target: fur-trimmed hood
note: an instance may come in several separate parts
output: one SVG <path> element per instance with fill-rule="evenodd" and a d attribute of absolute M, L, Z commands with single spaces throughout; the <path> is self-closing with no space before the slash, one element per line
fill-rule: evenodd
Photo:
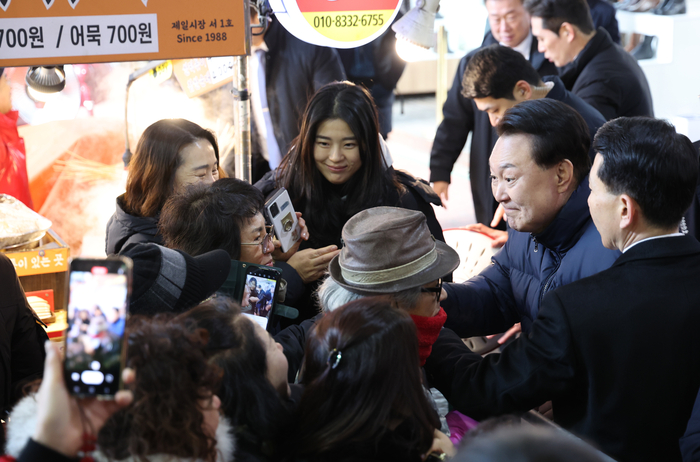
<path fill-rule="evenodd" d="M 6 430 L 7 441 L 4 454 L 17 458 L 34 432 L 36 425 L 36 418 L 38 411 L 38 403 L 32 394 L 24 398 L 13 408 Z M 231 425 L 225 417 L 221 415 L 219 425 L 216 432 L 217 448 L 217 462 L 234 462 L 235 442 Z M 149 462 L 199 462 L 198 460 L 187 458 L 185 459 L 166 454 L 157 454 L 146 457 Z M 114 462 L 97 449 L 92 455 L 96 462 Z M 140 462 L 140 458 L 128 457 L 117 462 Z"/>

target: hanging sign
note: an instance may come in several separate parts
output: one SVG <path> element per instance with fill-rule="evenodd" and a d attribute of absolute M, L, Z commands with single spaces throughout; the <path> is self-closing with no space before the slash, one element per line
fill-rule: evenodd
<path fill-rule="evenodd" d="M 338 48 L 352 48 L 361 46 L 372 41 L 381 35 L 391 24 L 401 6 L 402 0 L 270 0 L 270 5 L 277 19 L 287 30 L 301 40 L 317 45 Z"/>
<path fill-rule="evenodd" d="M 180 58 L 245 55 L 245 9 L 243 0 L 209 0 L 202 2 L 187 0 L 123 0 L 107 2 L 100 0 L 0 0 L 0 67 L 126 61 L 135 61 Z"/>

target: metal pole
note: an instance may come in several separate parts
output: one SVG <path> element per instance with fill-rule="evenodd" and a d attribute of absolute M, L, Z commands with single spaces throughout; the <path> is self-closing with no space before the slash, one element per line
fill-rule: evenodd
<path fill-rule="evenodd" d="M 251 163 L 252 158 L 251 147 L 250 103 L 250 93 L 248 87 L 249 83 L 248 74 L 248 64 L 249 56 L 235 56 L 235 67 L 237 79 L 237 87 L 238 91 L 235 103 L 237 107 L 238 119 L 236 125 L 237 128 L 235 173 L 237 178 L 251 183 L 252 174 Z"/>
<path fill-rule="evenodd" d="M 447 98 L 448 89 L 447 68 L 447 60 L 446 56 L 447 52 L 447 35 L 444 25 L 438 26 L 437 39 L 437 74 L 436 97 L 436 118 L 437 124 L 440 124 L 443 118 L 442 108 Z"/>

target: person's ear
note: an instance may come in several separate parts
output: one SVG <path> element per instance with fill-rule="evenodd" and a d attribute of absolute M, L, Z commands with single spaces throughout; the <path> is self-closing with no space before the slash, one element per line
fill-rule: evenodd
<path fill-rule="evenodd" d="M 516 84 L 513 91 L 513 95 L 515 100 L 519 102 L 523 101 L 530 100 L 532 95 L 532 88 L 529 83 L 523 80 L 519 80 Z"/>
<path fill-rule="evenodd" d="M 572 185 L 574 181 L 574 167 L 571 161 L 567 159 L 563 159 L 556 167 L 556 175 L 557 189 L 559 193 L 563 193 L 567 191 Z"/>
<path fill-rule="evenodd" d="M 619 197 L 619 206 L 620 228 L 623 229 L 630 229 L 635 225 L 639 218 L 639 206 L 637 202 L 627 194 L 621 194 Z"/>
<path fill-rule="evenodd" d="M 570 43 L 575 39 L 576 35 L 576 30 L 573 25 L 565 21 L 560 27 L 559 36 L 565 40 Z"/>

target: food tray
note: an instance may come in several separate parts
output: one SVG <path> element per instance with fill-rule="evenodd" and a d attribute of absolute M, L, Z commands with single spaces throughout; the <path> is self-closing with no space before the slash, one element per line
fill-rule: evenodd
<path fill-rule="evenodd" d="M 11 196 L 4 194 L 0 194 L 0 250 L 20 246 L 41 239 L 52 226 L 51 221 L 33 211 L 18 200 Z"/>

